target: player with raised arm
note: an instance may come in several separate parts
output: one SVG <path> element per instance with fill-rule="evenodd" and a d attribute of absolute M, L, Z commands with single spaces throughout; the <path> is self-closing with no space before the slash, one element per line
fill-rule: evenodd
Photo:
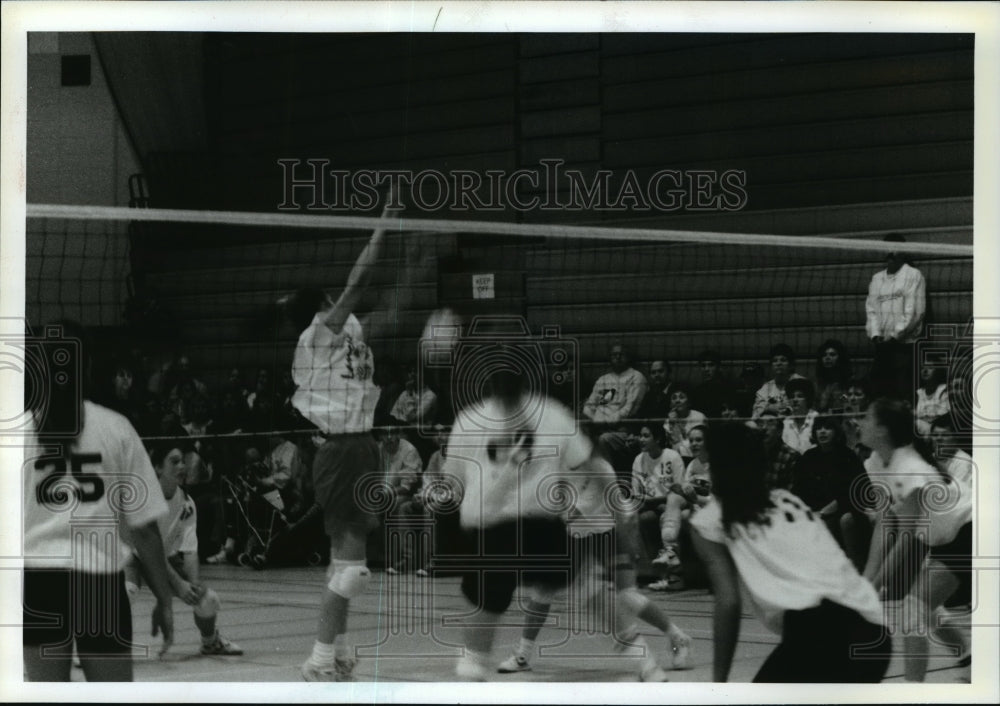
<path fill-rule="evenodd" d="M 385 228 L 377 228 L 354 264 L 342 293 L 335 300 L 318 288 L 302 288 L 285 300 L 287 314 L 300 333 L 294 355 L 292 374 L 297 388 L 291 400 L 294 407 L 315 426 L 326 440 L 316 451 L 312 472 L 316 502 L 323 508 L 325 530 L 331 541 L 331 557 L 320 605 L 317 634 L 312 653 L 300 669 L 306 681 L 350 681 L 356 663 L 347 640 L 347 623 L 351 599 L 362 594 L 370 581 L 370 572 L 366 565 L 366 537 L 377 525 L 377 514 L 360 507 L 356 497 L 357 484 L 365 477 L 379 472 L 379 450 L 371 434 L 380 391 L 373 381 L 374 356 L 366 341 L 364 327 L 354 314 L 383 248 Z M 390 191 L 383 217 L 396 210 L 394 192 Z"/>
<path fill-rule="evenodd" d="M 23 470 L 24 552 L 23 591 L 23 657 L 28 681 L 69 681 L 74 645 L 87 681 L 131 681 L 133 677 L 131 612 L 122 569 L 130 551 L 119 530 L 125 530 L 134 550 L 148 568 L 149 583 L 158 601 L 152 615 L 152 635 L 163 633 L 162 655 L 174 640 L 170 588 L 157 521 L 168 509 L 139 436 L 125 417 L 79 396 L 83 386 L 78 379 L 62 385 L 46 379 L 46 388 L 37 395 L 27 389 L 33 381 L 26 379 L 26 399 L 36 401 Z M 78 373 L 85 379 L 90 370 L 86 360 L 87 346 L 83 329 L 76 324 L 63 321 L 60 368 Z"/>
<path fill-rule="evenodd" d="M 185 472 L 185 449 L 167 440 L 151 448 L 150 457 L 169 511 L 157 521 L 168 565 L 168 579 L 174 595 L 193 608 L 194 620 L 202 639 L 201 654 L 231 656 L 244 654 L 240 647 L 220 635 L 215 624 L 221 601 L 215 591 L 200 582 L 197 530 L 197 515 L 194 500 L 178 485 Z M 130 599 L 134 599 L 142 585 L 146 571 L 138 556 L 133 556 L 125 566 L 125 583 Z"/>

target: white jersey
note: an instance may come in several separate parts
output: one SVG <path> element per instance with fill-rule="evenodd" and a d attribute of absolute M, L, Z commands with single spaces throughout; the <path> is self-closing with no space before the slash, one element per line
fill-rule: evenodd
<path fill-rule="evenodd" d="M 521 418 L 505 419 L 505 414 L 494 401 L 488 400 L 461 411 L 456 418 L 447 447 L 448 453 L 445 463 L 445 472 L 453 475 L 462 483 L 463 495 L 460 511 L 460 523 L 465 529 L 489 526 L 526 517 L 558 517 L 561 513 L 549 490 L 569 482 L 569 470 L 581 466 L 591 455 L 591 442 L 579 431 L 576 421 L 566 408 L 551 398 L 529 397 L 519 407 L 524 412 Z"/>
<path fill-rule="evenodd" d="M 337 434 L 366 432 L 371 430 L 380 390 L 373 382 L 374 362 L 372 351 L 364 342 L 361 324 L 352 313 L 348 316 L 340 333 L 335 335 L 323 322 L 321 313 L 317 313 L 309 327 L 300 335 L 295 352 L 292 373 L 297 389 L 292 398 L 292 404 L 303 416 L 327 434 Z"/>
<path fill-rule="evenodd" d="M 683 460 L 678 452 L 671 449 L 663 449 L 660 456 L 654 459 L 645 452 L 638 454 L 634 460 L 632 467 L 632 488 L 637 497 L 641 499 L 654 498 L 665 498 L 669 492 L 672 484 L 681 482 L 684 474 L 684 467 Z"/>
<path fill-rule="evenodd" d="M 931 546 L 939 546 L 951 542 L 963 525 L 972 519 L 973 494 L 971 487 L 954 480 L 946 481 L 936 467 L 930 464 L 910 445 L 895 449 L 888 464 L 874 450 L 864 465 L 873 483 L 879 484 L 889 492 L 891 500 L 891 510 L 896 510 L 913 492 L 933 484 L 926 502 L 920 502 L 927 511 L 927 519 L 931 522 L 926 542 Z"/>
<path fill-rule="evenodd" d="M 198 549 L 196 507 L 194 501 L 179 487 L 172 497 L 167 501 L 168 513 L 157 521 L 163 544 L 165 556 L 169 558 L 178 553 L 196 553 Z"/>
<path fill-rule="evenodd" d="M 606 532 L 615 528 L 614 505 L 613 494 L 618 486 L 616 475 L 612 466 L 602 459 L 595 458 L 586 471 L 571 473 L 567 479 L 570 491 L 567 499 L 573 501 L 564 518 L 571 536 L 579 537 Z"/>
<path fill-rule="evenodd" d="M 135 430 L 124 416 L 86 400 L 83 407 L 83 427 L 76 443 L 69 449 L 58 449 L 36 440 L 27 450 L 23 470 L 24 507 L 24 565 L 33 568 L 70 568 L 91 573 L 115 573 L 123 567 L 131 552 L 121 533 L 147 524 L 167 514 L 167 504 L 147 454 Z"/>
<path fill-rule="evenodd" d="M 825 599 L 854 610 L 870 623 L 883 624 L 883 612 L 878 596 L 871 584 L 862 577 L 838 545 L 817 513 L 812 512 L 804 502 L 786 490 L 772 490 L 770 497 L 774 507 L 767 511 L 768 524 L 732 525 L 732 536 L 726 534 L 722 524 L 720 502 L 715 498 L 691 518 L 691 524 L 706 540 L 725 545 L 733 559 L 743 585 L 750 596 L 761 620 L 770 630 L 781 634 L 785 610 L 802 610 L 817 606 Z"/>

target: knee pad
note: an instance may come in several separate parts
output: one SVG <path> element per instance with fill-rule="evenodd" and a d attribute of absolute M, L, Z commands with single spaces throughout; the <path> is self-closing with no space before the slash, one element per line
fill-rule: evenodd
<path fill-rule="evenodd" d="M 346 599 L 351 599 L 363 593 L 371 580 L 371 574 L 364 561 L 352 561 L 332 560 L 330 569 L 328 573 L 329 580 L 328 587 L 330 591 Z"/>
<path fill-rule="evenodd" d="M 125 585 L 126 591 L 130 602 L 134 602 L 137 595 L 139 591 L 139 587 L 135 582 L 125 580 Z"/>
<path fill-rule="evenodd" d="M 638 615 L 650 602 L 649 598 L 641 594 L 636 588 L 632 587 L 624 590 L 620 590 L 618 594 L 619 600 L 623 608 L 629 612 L 633 617 Z"/>
<path fill-rule="evenodd" d="M 194 615 L 200 618 L 211 618 L 217 616 L 221 603 L 219 596 L 210 588 L 206 590 L 200 603 L 194 607 Z"/>

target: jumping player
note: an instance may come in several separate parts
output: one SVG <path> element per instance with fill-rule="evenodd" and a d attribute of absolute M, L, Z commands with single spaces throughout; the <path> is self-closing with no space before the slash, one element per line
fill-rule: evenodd
<path fill-rule="evenodd" d="M 200 583 L 197 532 L 197 516 L 194 502 L 179 485 L 179 479 L 185 474 L 184 449 L 166 442 L 153 448 L 150 457 L 168 507 L 168 513 L 157 521 L 168 565 L 168 578 L 173 595 L 193 607 L 194 620 L 202 639 L 201 654 L 233 656 L 244 654 L 242 649 L 219 634 L 215 623 L 221 602 L 215 591 Z M 125 566 L 125 584 L 130 600 L 134 600 L 143 582 L 145 569 L 138 556 L 134 555 Z"/>
<path fill-rule="evenodd" d="M 377 524 L 377 515 L 360 507 L 355 499 L 355 487 L 364 476 L 379 473 L 379 452 L 371 432 L 380 391 L 373 381 L 374 358 L 361 323 L 354 314 L 383 247 L 385 230 L 378 227 L 355 262 L 341 295 L 335 300 L 318 288 L 302 288 L 285 301 L 287 315 L 300 333 L 294 355 L 292 374 L 297 387 L 291 404 L 320 431 L 326 441 L 316 451 L 312 472 L 316 502 L 323 508 L 325 530 L 331 541 L 331 559 L 321 600 L 316 639 L 310 656 L 300 668 L 306 681 L 350 681 L 356 663 L 347 640 L 347 623 L 351 599 L 363 593 L 371 578 L 366 563 L 366 537 Z M 382 217 L 389 213 L 395 197 L 391 191 Z"/>

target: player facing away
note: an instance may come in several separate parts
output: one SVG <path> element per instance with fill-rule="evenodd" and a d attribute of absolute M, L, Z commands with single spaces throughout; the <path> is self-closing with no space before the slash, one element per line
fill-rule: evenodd
<path fill-rule="evenodd" d="M 87 681 L 131 681 L 133 677 L 131 612 L 121 567 L 130 555 L 119 529 L 128 529 L 134 550 L 149 568 L 149 581 L 157 600 L 152 616 L 153 637 L 163 631 L 163 652 L 173 640 L 173 619 L 167 570 L 156 520 L 167 511 L 166 504 L 138 434 L 124 416 L 77 396 L 89 372 L 84 329 L 67 321 L 63 326 L 64 341 L 59 342 L 62 368 L 84 377 L 61 385 L 48 384 L 40 391 L 28 392 L 28 386 L 38 381 L 26 379 L 26 399 L 39 403 L 34 409 L 23 470 L 24 554 L 23 587 L 23 657 L 28 681 L 69 681 L 74 645 Z"/>
<path fill-rule="evenodd" d="M 323 508 L 325 530 L 332 544 L 326 585 L 322 592 L 316 637 L 311 654 L 300 669 L 306 681 L 350 681 L 356 662 L 347 639 L 350 600 L 364 592 L 371 578 L 366 562 L 366 537 L 377 525 L 377 514 L 359 506 L 354 493 L 361 479 L 379 472 L 379 450 L 371 434 L 380 391 L 373 381 L 374 357 L 366 342 L 362 324 L 354 314 L 382 249 L 385 231 L 377 228 L 354 264 L 343 291 L 335 301 L 319 288 L 300 289 L 285 301 L 287 314 L 300 333 L 294 355 L 292 374 L 297 388 L 291 400 L 295 408 L 317 428 L 326 441 L 316 451 L 312 472 L 316 502 Z M 394 197 L 391 191 L 383 215 L 389 214 Z"/>
<path fill-rule="evenodd" d="M 201 654 L 233 656 L 244 654 L 240 647 L 220 635 L 216 625 L 220 602 L 216 592 L 199 581 L 199 562 L 197 532 L 197 517 L 195 503 L 179 485 L 179 480 L 185 475 L 184 449 L 166 442 L 151 448 L 150 458 L 168 507 L 167 514 L 157 520 L 168 565 L 168 578 L 172 594 L 193 608 L 194 620 L 201 636 Z M 133 554 L 125 567 L 125 584 L 130 600 L 134 600 L 144 580 L 145 570 L 140 558 Z"/>

